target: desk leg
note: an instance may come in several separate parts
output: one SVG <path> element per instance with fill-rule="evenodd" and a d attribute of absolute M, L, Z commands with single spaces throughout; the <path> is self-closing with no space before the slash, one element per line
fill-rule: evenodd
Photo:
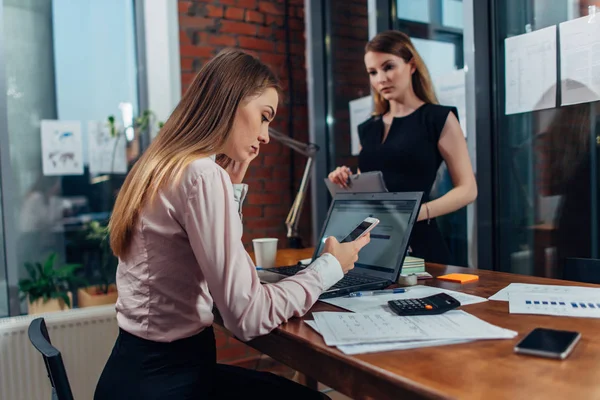
<path fill-rule="evenodd" d="M 318 381 L 315 379 L 305 374 L 298 372 L 296 372 L 296 379 L 293 380 L 295 380 L 299 383 L 309 388 L 314 390 L 318 390 Z"/>

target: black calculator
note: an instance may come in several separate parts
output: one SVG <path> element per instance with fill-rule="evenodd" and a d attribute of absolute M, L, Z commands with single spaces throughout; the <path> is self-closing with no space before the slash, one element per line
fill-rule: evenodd
<path fill-rule="evenodd" d="M 445 293 L 441 293 L 427 297 L 418 299 L 393 300 L 387 302 L 388 304 L 395 313 L 401 316 L 430 315 L 442 314 L 443 313 L 460 307 L 461 303 L 456 299 Z"/>

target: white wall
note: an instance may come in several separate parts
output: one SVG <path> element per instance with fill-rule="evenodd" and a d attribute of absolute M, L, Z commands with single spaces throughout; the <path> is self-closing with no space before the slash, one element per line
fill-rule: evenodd
<path fill-rule="evenodd" d="M 179 30 L 177 0 L 144 0 L 144 21 L 145 39 L 146 69 L 148 89 L 148 108 L 155 112 L 159 121 L 165 121 L 169 116 L 181 98 L 181 74 L 179 44 Z"/>

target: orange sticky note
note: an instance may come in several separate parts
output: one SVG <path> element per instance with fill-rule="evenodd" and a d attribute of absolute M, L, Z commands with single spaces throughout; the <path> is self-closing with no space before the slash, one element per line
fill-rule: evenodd
<path fill-rule="evenodd" d="M 479 280 L 479 276 L 471 274 L 453 273 L 437 277 L 438 279 L 453 282 L 464 284 L 466 283 L 478 281 Z"/>

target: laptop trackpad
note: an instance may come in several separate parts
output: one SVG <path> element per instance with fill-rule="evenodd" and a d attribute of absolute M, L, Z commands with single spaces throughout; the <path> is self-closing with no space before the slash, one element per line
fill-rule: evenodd
<path fill-rule="evenodd" d="M 259 278 L 262 283 L 276 283 L 285 278 L 286 278 L 286 276 L 281 274 L 275 273 L 269 271 L 259 270 L 257 273 Z"/>

